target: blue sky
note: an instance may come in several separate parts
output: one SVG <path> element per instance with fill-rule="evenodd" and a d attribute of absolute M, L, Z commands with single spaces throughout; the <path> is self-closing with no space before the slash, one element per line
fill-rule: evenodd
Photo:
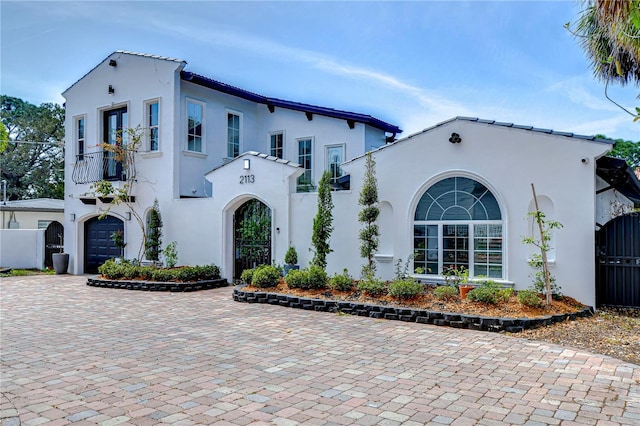
<path fill-rule="evenodd" d="M 640 140 L 640 125 L 604 98 L 604 84 L 594 79 L 582 48 L 563 26 L 567 21 L 575 21 L 582 5 L 581 1 L 517 2 L 412 1 L 359 2 L 166 2 L 148 1 L 126 2 L 14 2 L 1 0 L 1 93 L 39 104 L 43 102 L 63 103 L 62 92 L 116 49 L 176 57 L 187 61 L 187 70 L 268 96 L 368 114 L 402 127 L 403 137 L 455 116 L 471 116 L 582 134 L 604 133 L 609 137 Z M 637 85 L 611 87 L 609 95 L 630 109 L 639 105 Z"/>

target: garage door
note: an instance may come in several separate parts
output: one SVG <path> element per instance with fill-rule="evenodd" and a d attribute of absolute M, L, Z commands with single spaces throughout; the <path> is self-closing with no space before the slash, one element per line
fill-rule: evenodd
<path fill-rule="evenodd" d="M 121 255 L 120 248 L 115 245 L 111 237 L 113 233 L 119 231 L 124 233 L 124 226 L 123 221 L 112 216 L 108 216 L 101 220 L 98 217 L 91 219 L 85 223 L 85 256 L 84 273 L 97 273 L 97 268 L 108 259 L 117 257 Z"/>

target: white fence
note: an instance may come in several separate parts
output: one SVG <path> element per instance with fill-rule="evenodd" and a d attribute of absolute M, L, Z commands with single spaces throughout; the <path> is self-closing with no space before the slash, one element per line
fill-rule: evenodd
<path fill-rule="evenodd" d="M 45 260 L 45 229 L 2 229 L 0 232 L 0 267 L 7 267 L 15 269 L 43 269 Z"/>

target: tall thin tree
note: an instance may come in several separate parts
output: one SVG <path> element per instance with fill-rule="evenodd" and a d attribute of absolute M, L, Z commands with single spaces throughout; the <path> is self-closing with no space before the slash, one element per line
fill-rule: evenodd
<path fill-rule="evenodd" d="M 366 158 L 364 180 L 359 199 L 359 205 L 364 206 L 359 213 L 358 220 L 365 225 L 360 231 L 359 237 L 361 241 L 361 248 L 360 246 L 361 257 L 365 258 L 367 262 L 363 265 L 362 272 L 362 277 L 374 277 L 376 270 L 376 264 L 374 260 L 374 256 L 379 244 L 379 228 L 376 222 L 380 212 L 378 206 L 378 194 L 377 181 L 375 171 L 375 161 L 370 153 L 367 153 Z"/>
<path fill-rule="evenodd" d="M 333 205 L 330 186 L 331 176 L 329 172 L 325 171 L 320 180 L 318 188 L 318 208 L 316 216 L 313 221 L 313 225 L 312 242 L 314 254 L 312 264 L 325 268 L 327 264 L 326 257 L 332 250 L 331 250 L 329 241 L 333 230 L 333 218 L 332 213 Z"/>

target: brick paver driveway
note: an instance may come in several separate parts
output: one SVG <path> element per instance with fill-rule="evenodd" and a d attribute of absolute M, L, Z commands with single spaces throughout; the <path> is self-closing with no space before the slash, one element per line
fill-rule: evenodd
<path fill-rule="evenodd" d="M 496 334 L 285 308 L 277 306 L 233 303 L 230 288 L 193 293 L 154 293 L 86 287 L 84 276 L 39 276 L 1 279 L 2 424 L 186 424 L 379 424 L 384 425 L 407 424 L 640 424 L 640 367 L 607 357 Z"/>

